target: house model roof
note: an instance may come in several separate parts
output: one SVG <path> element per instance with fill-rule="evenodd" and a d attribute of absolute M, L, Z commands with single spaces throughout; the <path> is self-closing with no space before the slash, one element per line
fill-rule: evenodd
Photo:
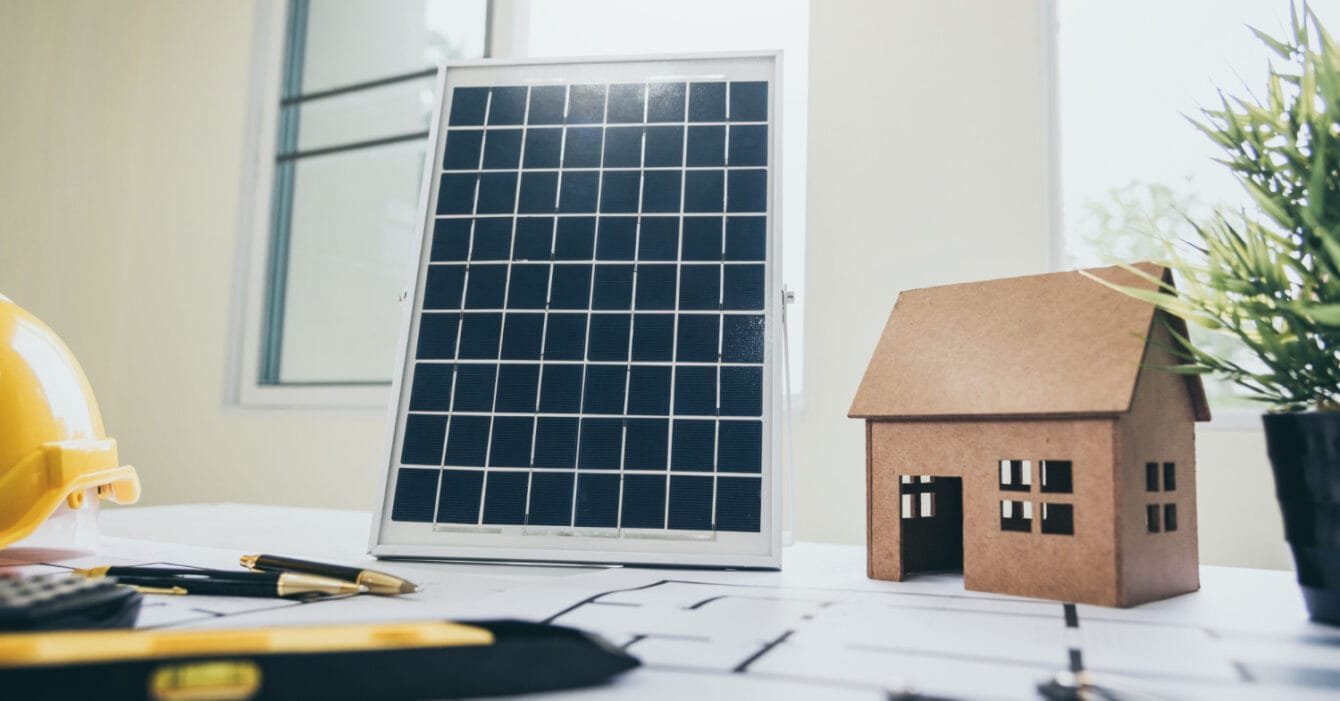
<path fill-rule="evenodd" d="M 1074 271 L 903 291 L 898 297 L 848 414 L 855 418 L 928 419 L 962 418 L 1107 417 L 1125 413 L 1130 407 L 1148 340 L 1157 322 L 1154 306 L 1111 289 Z M 1114 284 L 1154 290 L 1155 284 L 1117 266 L 1086 271 Z M 1186 382 L 1198 421 L 1210 418 L 1199 376 L 1186 375 Z M 1169 271 L 1149 262 L 1135 267 L 1171 282 Z M 1187 332 L 1183 320 L 1161 314 L 1183 335 Z"/>

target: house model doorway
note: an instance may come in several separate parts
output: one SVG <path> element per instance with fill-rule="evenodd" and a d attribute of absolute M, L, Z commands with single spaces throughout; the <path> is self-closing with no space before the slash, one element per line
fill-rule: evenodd
<path fill-rule="evenodd" d="M 963 493 L 962 478 L 936 475 L 905 476 L 899 481 L 903 535 L 901 542 L 903 567 L 906 575 L 943 572 L 963 573 Z"/>

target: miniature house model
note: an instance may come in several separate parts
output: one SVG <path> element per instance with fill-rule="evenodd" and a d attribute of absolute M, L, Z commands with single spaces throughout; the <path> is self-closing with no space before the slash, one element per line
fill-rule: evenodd
<path fill-rule="evenodd" d="M 906 291 L 899 296 L 851 407 L 850 417 L 866 419 L 869 577 L 898 581 L 916 573 L 962 571 L 967 589 L 1113 606 L 1129 606 L 1198 589 L 1193 422 L 1209 420 L 1208 408 L 1200 378 L 1161 370 L 1177 363 L 1170 327 L 1185 336 L 1185 323 L 1076 271 Z M 1118 267 L 1087 271 L 1111 283 L 1154 289 L 1156 285 Z M 1143 263 L 1139 269 L 1171 282 L 1167 270 Z"/>

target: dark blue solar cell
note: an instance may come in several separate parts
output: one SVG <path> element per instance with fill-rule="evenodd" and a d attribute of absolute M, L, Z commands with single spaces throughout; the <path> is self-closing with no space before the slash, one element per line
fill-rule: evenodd
<path fill-rule="evenodd" d="M 555 221 L 554 217 L 521 217 L 517 219 L 514 245 L 512 255 L 513 260 L 547 261 L 551 258 Z"/>
<path fill-rule="evenodd" d="M 415 365 L 410 404 L 410 411 L 446 411 L 450 410 L 454 372 L 454 366 L 449 364 L 430 364 L 420 363 Z"/>
<path fill-rule="evenodd" d="M 484 172 L 479 177 L 479 192 L 476 204 L 476 213 L 483 214 L 500 214 L 511 213 L 515 210 L 516 200 L 517 172 Z"/>
<path fill-rule="evenodd" d="M 554 212 L 557 207 L 558 183 L 558 172 L 529 172 L 522 174 L 520 194 L 517 207 L 519 213 L 541 214 Z"/>
<path fill-rule="evenodd" d="M 560 187 L 559 211 L 566 214 L 573 213 L 592 213 L 596 211 L 596 205 L 599 192 L 599 173 L 594 171 L 584 172 L 565 172 L 562 177 Z"/>
<path fill-rule="evenodd" d="M 717 530 L 739 532 L 759 532 L 762 501 L 761 479 L 724 477 L 718 479 L 717 484 L 715 525 Z"/>
<path fill-rule="evenodd" d="M 508 360 L 527 359 L 539 359 L 545 320 L 544 313 L 510 313 L 505 315 L 502 344 L 501 357 Z"/>
<path fill-rule="evenodd" d="M 466 314 L 461 321 L 461 344 L 460 357 L 468 359 L 492 359 L 498 357 L 498 341 L 502 334 L 502 314 Z"/>
<path fill-rule="evenodd" d="M 452 126 L 469 125 L 477 126 L 484 123 L 488 100 L 489 89 L 485 87 L 458 87 L 452 91 L 452 101 L 448 123 Z"/>
<path fill-rule="evenodd" d="M 441 477 L 436 522 L 441 523 L 478 523 L 479 509 L 484 473 L 480 471 L 468 470 L 444 470 Z"/>
<path fill-rule="evenodd" d="M 709 420 L 675 420 L 673 424 L 673 449 L 671 455 L 671 469 L 677 471 L 713 472 L 714 458 L 716 422 Z"/>
<path fill-rule="evenodd" d="M 620 476 L 612 474 L 583 474 L 578 476 L 575 509 L 575 525 L 581 527 L 616 527 L 618 523 L 618 515 L 620 484 Z"/>
<path fill-rule="evenodd" d="M 600 212 L 605 213 L 632 213 L 637 211 L 639 194 L 641 183 L 641 174 L 636 171 L 607 171 L 602 174 L 600 201 Z"/>
<path fill-rule="evenodd" d="M 681 269 L 680 296 L 680 308 L 686 310 L 716 310 L 720 308 L 720 287 L 721 265 L 703 265 L 684 265 Z"/>
<path fill-rule="evenodd" d="M 674 310 L 676 297 L 677 267 L 673 264 L 640 264 L 637 269 L 636 297 L 635 305 L 638 310 Z"/>
<path fill-rule="evenodd" d="M 745 264 L 725 266 L 723 296 L 723 305 L 726 310 L 763 310 L 765 300 L 765 269 L 763 265 L 752 265 Z"/>
<path fill-rule="evenodd" d="M 635 123 L 644 121 L 645 109 L 646 86 L 642 84 L 615 84 L 610 86 L 608 102 L 607 121 L 611 123 Z"/>
<path fill-rule="evenodd" d="M 401 456 L 401 462 L 405 464 L 426 465 L 441 465 L 446 434 L 447 416 L 437 415 L 409 414 L 406 419 Z"/>
<path fill-rule="evenodd" d="M 435 262 L 452 261 L 463 261 L 467 259 L 469 252 L 470 240 L 471 220 L 467 218 L 458 218 L 454 219 L 439 219 L 434 222 L 434 231 L 431 252 L 431 260 Z"/>
<path fill-rule="evenodd" d="M 628 359 L 629 338 L 631 318 L 628 314 L 592 314 L 590 321 L 590 330 L 588 346 L 588 359 L 594 361 L 624 361 Z"/>
<path fill-rule="evenodd" d="M 585 469 L 616 469 L 620 467 L 623 437 L 623 419 L 582 419 L 580 433 L 578 467 Z"/>
<path fill-rule="evenodd" d="M 649 86 L 648 99 L 648 113 L 647 118 L 649 122 L 682 122 L 685 118 L 685 107 L 686 85 L 682 83 L 653 83 Z"/>
<path fill-rule="evenodd" d="M 549 473 L 539 472 L 532 475 L 527 523 L 532 525 L 571 526 L 572 518 L 573 489 L 574 475 L 567 473 Z"/>
<path fill-rule="evenodd" d="M 477 523 L 480 518 L 480 494 L 484 489 L 484 474 L 478 470 L 451 469 L 442 471 L 442 480 L 437 499 L 437 523 Z"/>
<path fill-rule="evenodd" d="M 596 245 L 596 260 L 632 260 L 635 254 L 637 227 L 638 220 L 634 217 L 600 217 Z"/>
<path fill-rule="evenodd" d="M 639 232 L 638 259 L 645 261 L 675 261 L 678 257 L 678 241 L 679 221 L 677 217 L 642 217 Z"/>
<path fill-rule="evenodd" d="M 459 325 L 459 313 L 424 313 L 420 320 L 416 354 L 415 358 L 437 360 L 454 359 Z"/>
<path fill-rule="evenodd" d="M 484 416 L 467 416 L 455 415 L 451 419 L 448 429 L 448 437 L 445 457 L 446 465 L 464 467 L 482 467 L 485 462 L 491 418 Z"/>
<path fill-rule="evenodd" d="M 537 421 L 533 464 L 537 467 L 572 468 L 575 464 L 578 430 L 578 422 L 577 418 L 559 417 L 539 417 Z M 546 368 L 546 380 L 551 368 Z"/>
<path fill-rule="evenodd" d="M 643 174 L 642 197 L 642 211 L 652 213 L 666 213 L 679 211 L 681 202 L 681 172 L 677 170 L 671 171 L 647 171 Z"/>
<path fill-rule="evenodd" d="M 527 115 L 527 123 L 532 124 L 562 124 L 567 90 L 566 86 L 536 86 L 531 88 L 530 102 Z"/>
<path fill-rule="evenodd" d="M 526 133 L 523 163 L 525 168 L 559 168 L 562 145 L 562 128 L 546 128 L 544 129 L 528 129 Z"/>
<path fill-rule="evenodd" d="M 429 522 L 433 520 L 438 480 L 441 470 L 433 469 L 403 469 L 397 470 L 395 493 L 392 509 L 392 520 L 402 522 Z"/>
<path fill-rule="evenodd" d="M 764 317 L 760 315 L 725 315 L 723 319 L 721 361 L 728 363 L 760 363 L 764 361 Z"/>
<path fill-rule="evenodd" d="M 640 167 L 642 158 L 642 141 L 643 129 L 639 127 L 612 127 L 606 129 L 603 161 L 605 168 L 630 167 Z"/>
<path fill-rule="evenodd" d="M 438 309 L 460 309 L 461 301 L 465 277 L 465 266 L 448 265 L 450 266 L 434 265 L 428 268 L 423 306 L 425 310 Z"/>
<path fill-rule="evenodd" d="M 627 310 L 631 305 L 634 265 L 610 265 L 599 265 L 595 267 L 595 280 L 591 308 L 599 310 Z"/>
<path fill-rule="evenodd" d="M 466 307 L 472 309 L 499 309 L 503 307 L 507 269 L 507 264 L 485 265 L 473 265 L 469 267 L 467 279 Z"/>
<path fill-rule="evenodd" d="M 634 320 L 632 355 L 632 361 L 668 361 L 672 359 L 673 349 L 674 315 L 666 314 L 636 314 Z"/>
<path fill-rule="evenodd" d="M 554 256 L 555 260 L 593 260 L 595 225 L 595 217 L 562 217 L 558 219 Z"/>
<path fill-rule="evenodd" d="M 665 505 L 667 478 L 663 475 L 626 475 L 623 477 L 622 508 L 620 526 L 624 528 L 641 528 L 660 529 L 664 527 L 665 519 Z"/>
<path fill-rule="evenodd" d="M 713 477 L 701 476 L 678 476 L 670 478 L 669 508 L 667 527 L 673 530 L 711 530 L 712 524 Z"/>
<path fill-rule="evenodd" d="M 475 219 L 473 241 L 470 253 L 471 260 L 486 261 L 509 260 L 510 254 L 513 225 L 513 219 L 509 217 L 488 217 Z"/>
<path fill-rule="evenodd" d="M 721 472 L 760 473 L 762 457 L 762 421 L 722 421 L 719 426 L 717 470 Z"/>
<path fill-rule="evenodd" d="M 696 314 L 679 316 L 676 360 L 680 362 L 718 362 L 718 356 L 720 315 L 714 314 Z"/>
<path fill-rule="evenodd" d="M 473 129 L 468 130 L 449 130 L 445 150 L 443 164 L 444 170 L 477 170 L 480 166 L 481 147 L 483 142 L 484 131 Z"/>
<path fill-rule="evenodd" d="M 550 306 L 554 309 L 587 309 L 590 305 L 591 265 L 573 264 L 555 264 L 553 269 L 550 296 Z"/>
<path fill-rule="evenodd" d="M 570 87 L 567 120 L 568 124 L 585 123 L 600 123 L 604 121 L 606 89 L 605 85 L 575 85 Z"/>
<path fill-rule="evenodd" d="M 725 259 L 729 261 L 763 261 L 766 257 L 766 218 L 761 216 L 732 216 L 727 218 L 726 231 Z"/>
<path fill-rule="evenodd" d="M 550 264 L 524 264 L 518 263 L 512 265 L 510 276 L 507 303 L 507 309 L 542 309 L 546 306 L 550 269 Z"/>
<path fill-rule="evenodd" d="M 767 170 L 751 170 L 733 170 L 729 172 L 727 212 L 765 212 L 767 208 Z"/>
<path fill-rule="evenodd" d="M 498 383 L 494 411 L 501 413 L 534 413 L 537 401 L 540 365 L 520 364 L 501 364 L 498 370 Z"/>
<path fill-rule="evenodd" d="M 522 129 L 490 129 L 485 132 L 483 169 L 517 169 L 520 162 L 522 135 Z"/>
<path fill-rule="evenodd" d="M 724 201 L 724 184 L 723 171 L 709 170 L 705 171 L 687 171 L 685 175 L 684 196 L 684 211 L 710 213 L 723 211 Z"/>
<path fill-rule="evenodd" d="M 441 178 L 436 213 L 440 215 L 453 214 L 468 214 L 474 211 L 475 192 L 478 179 L 478 175 L 474 173 L 446 173 Z"/>
<path fill-rule="evenodd" d="M 654 126 L 646 128 L 645 135 L 644 167 L 677 167 L 683 165 L 684 131 L 683 126 Z"/>
<path fill-rule="evenodd" d="M 722 257 L 722 217 L 715 216 L 711 217 L 684 217 L 682 259 L 688 261 L 720 261 Z"/>
<path fill-rule="evenodd" d="M 728 166 L 763 166 L 767 164 L 767 125 L 732 125 L 730 131 Z"/>
<path fill-rule="evenodd" d="M 576 413 L 580 411 L 583 371 L 583 366 L 575 364 L 545 364 L 542 370 L 540 402 L 539 409 L 540 413 Z"/>
<path fill-rule="evenodd" d="M 674 410 L 677 415 L 716 416 L 717 372 L 716 367 L 680 366 L 675 370 Z"/>
<path fill-rule="evenodd" d="M 587 330 L 587 314 L 570 314 L 550 313 L 548 317 L 548 327 L 544 339 L 544 356 L 546 360 L 580 360 L 584 358 L 585 341 Z"/>
<path fill-rule="evenodd" d="M 491 472 L 487 475 L 482 523 L 496 525 L 520 525 L 524 523 L 529 479 L 529 475 L 524 472 Z"/>
<path fill-rule="evenodd" d="M 522 124 L 524 120 L 527 97 L 527 87 L 493 87 L 487 121 L 489 125 L 513 125 Z"/>
<path fill-rule="evenodd" d="M 507 467 L 529 467 L 534 424 L 534 417 L 521 417 L 501 416 L 494 418 L 490 443 L 489 462 L 490 466 Z"/>
<path fill-rule="evenodd" d="M 626 366 L 592 365 L 587 368 L 583 399 L 583 413 L 594 414 L 620 414 L 624 412 L 625 398 L 625 385 L 627 377 L 627 370 Z"/>
<path fill-rule="evenodd" d="M 740 367 L 734 366 L 726 366 L 721 368 L 720 409 L 722 416 L 760 416 L 762 412 L 762 368 L 755 366 Z"/>
<path fill-rule="evenodd" d="M 599 167 L 601 163 L 602 141 L 603 130 L 599 127 L 571 127 L 566 130 L 566 137 L 563 152 L 563 168 L 592 168 Z"/>
<path fill-rule="evenodd" d="M 686 155 L 686 166 L 725 166 L 725 142 L 726 130 L 725 126 L 689 126 L 688 133 Z"/>
<path fill-rule="evenodd" d="M 497 365 L 462 364 L 457 366 L 456 373 L 453 410 L 460 412 L 486 412 L 492 410 L 495 390 Z"/>
<path fill-rule="evenodd" d="M 690 122 L 711 122 L 724 121 L 726 116 L 726 82 L 700 82 L 689 84 L 688 114 Z"/>
<path fill-rule="evenodd" d="M 767 121 L 768 104 L 767 83 L 762 81 L 756 82 L 734 82 L 730 83 L 729 108 L 729 120 L 734 121 Z"/>
<path fill-rule="evenodd" d="M 627 413 L 631 415 L 668 415 L 670 406 L 671 366 L 656 366 L 634 365 L 629 370 L 629 381 Z"/>
<path fill-rule="evenodd" d="M 624 469 L 629 470 L 665 470 L 667 463 L 669 419 L 628 419 L 626 423 L 626 437 L 624 449 Z"/>

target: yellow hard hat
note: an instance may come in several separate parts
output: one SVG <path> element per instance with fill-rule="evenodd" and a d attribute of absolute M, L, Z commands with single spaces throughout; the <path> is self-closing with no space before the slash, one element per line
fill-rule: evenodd
<path fill-rule="evenodd" d="M 101 416 L 84 372 L 65 344 L 41 321 L 0 294 L 0 549 L 33 533 L 64 501 L 72 508 L 81 508 L 88 489 L 96 489 L 98 497 L 125 504 L 137 501 L 141 485 L 133 467 L 119 464 L 115 440 L 105 437 Z"/>

